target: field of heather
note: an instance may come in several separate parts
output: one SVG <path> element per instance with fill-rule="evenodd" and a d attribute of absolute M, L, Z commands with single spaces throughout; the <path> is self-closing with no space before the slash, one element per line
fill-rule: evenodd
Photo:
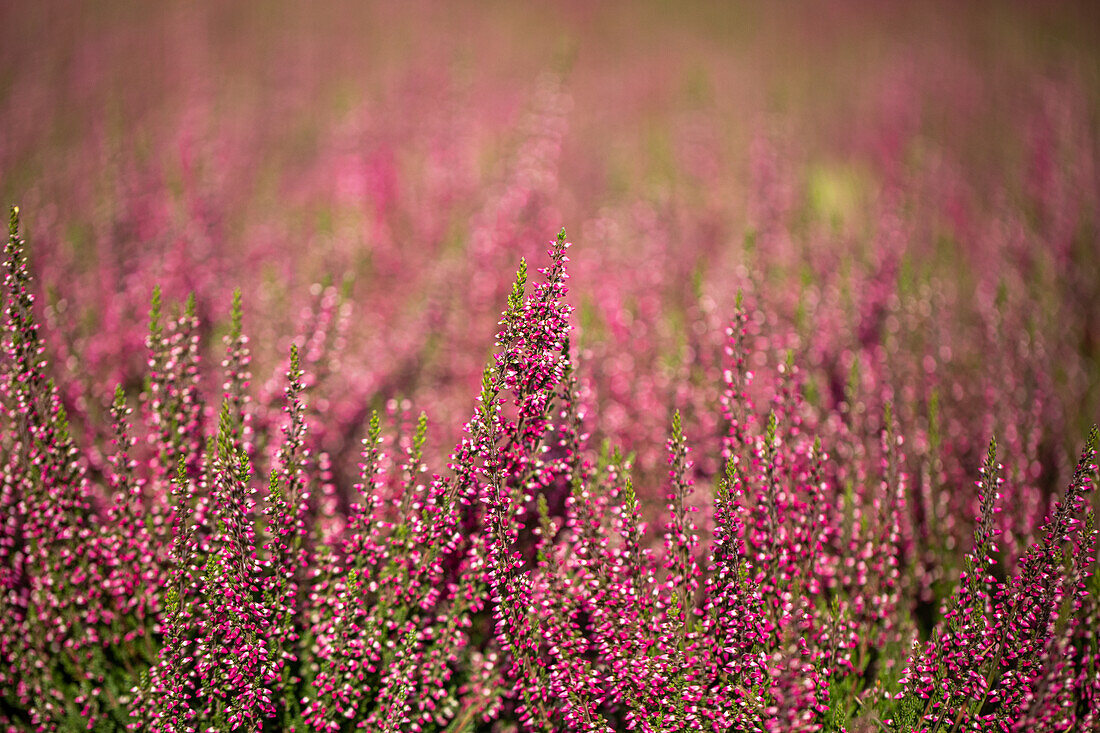
<path fill-rule="evenodd" d="M 0 5 L 0 201 L 9 212 L 0 321 L 0 730 L 11 731 L 510 733 L 538 732 L 928 733 L 1100 732 L 1100 581 L 1095 573 L 1100 397 L 1100 9 L 1087 2 L 805 0 L 791 3 L 632 2 L 272 2 L 44 0 Z"/>

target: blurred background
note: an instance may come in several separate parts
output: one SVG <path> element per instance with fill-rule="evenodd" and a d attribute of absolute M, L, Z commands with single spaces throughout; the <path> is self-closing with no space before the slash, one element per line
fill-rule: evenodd
<path fill-rule="evenodd" d="M 770 376 L 791 357 L 811 430 L 837 421 L 873 436 L 888 401 L 900 423 L 915 485 L 969 485 L 991 433 L 1000 437 L 1014 479 L 1051 496 L 1099 409 L 1098 120 L 1100 9 L 1090 2 L 798 2 L 792 3 L 578 2 L 74 3 L 4 3 L 0 18 L 0 195 L 22 206 L 52 362 L 71 414 L 93 444 L 110 430 L 102 416 L 116 382 L 140 391 L 151 290 L 159 282 L 170 304 L 194 294 L 214 392 L 233 288 L 243 289 L 245 331 L 253 337 L 256 421 L 276 420 L 289 343 L 305 343 L 316 451 L 329 455 L 337 483 L 350 481 L 369 409 L 382 408 L 399 436 L 420 409 L 429 413 L 434 453 L 444 456 L 461 432 L 520 256 L 540 267 L 548 243 L 563 225 L 573 243 L 569 302 L 576 307 L 573 347 L 594 446 L 604 438 L 637 452 L 638 471 L 659 481 L 670 411 L 683 410 L 701 480 L 716 472 L 724 334 L 739 289 L 748 303 L 754 369 Z M 771 378 L 765 377 L 758 402 L 766 410 Z"/>

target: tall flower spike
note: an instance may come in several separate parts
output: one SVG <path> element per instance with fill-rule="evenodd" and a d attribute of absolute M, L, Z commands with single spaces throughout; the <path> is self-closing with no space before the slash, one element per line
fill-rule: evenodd
<path fill-rule="evenodd" d="M 522 560 L 513 548 L 518 536 L 516 499 L 521 496 L 527 469 L 542 440 L 549 421 L 548 410 L 555 392 L 564 375 L 562 348 L 568 325 L 569 307 L 561 302 L 566 290 L 566 243 L 563 229 L 550 250 L 551 266 L 540 269 L 544 279 L 527 298 L 521 298 L 526 279 L 526 264 L 522 264 L 497 336 L 498 352 L 483 375 L 482 396 L 474 417 L 467 426 L 469 438 L 457 447 L 453 462 L 467 501 L 476 497 L 486 507 L 488 564 L 487 583 L 493 597 L 497 634 L 512 656 L 512 673 L 523 699 L 524 717 L 541 730 L 552 726 L 546 703 L 546 674 L 538 657 L 539 635 L 530 612 L 530 579 L 522 570 Z M 500 393 L 511 393 L 516 419 L 508 419 L 502 414 Z"/>
<path fill-rule="evenodd" d="M 228 404 L 228 414 L 231 419 L 232 432 L 247 450 L 251 442 L 251 426 L 248 408 L 249 398 L 248 393 L 251 377 L 250 367 L 251 357 L 248 338 L 243 332 L 243 312 L 240 287 L 233 292 L 230 332 L 225 336 L 226 357 L 222 365 L 224 370 L 223 401 Z"/>
<path fill-rule="evenodd" d="M 695 510 L 687 502 L 693 481 L 690 477 L 691 464 L 688 458 L 688 449 L 681 425 L 681 417 L 678 409 L 673 415 L 671 436 L 668 442 L 669 477 L 671 489 L 668 496 L 669 522 L 666 535 L 667 568 L 669 572 L 668 585 L 673 597 L 673 608 L 683 629 L 681 633 L 686 634 L 694 613 L 694 600 L 698 585 L 699 570 L 695 556 L 697 541 L 695 526 L 689 515 Z"/>
<path fill-rule="evenodd" d="M 46 374 L 44 350 L 33 308 L 34 301 L 24 242 L 19 234 L 19 209 L 13 206 L 9 222 L 9 236 L 5 251 L 5 329 L 2 335 L 5 354 L 0 404 L 16 428 L 7 434 L 8 461 L 3 478 L 5 491 L 17 494 L 17 525 L 5 524 L 4 544 L 16 547 L 16 574 L 9 576 L 20 647 L 7 653 L 22 678 L 19 696 L 34 725 L 50 729 L 65 713 L 64 693 L 55 680 L 70 675 L 85 717 L 97 720 L 111 702 L 92 697 L 98 675 L 90 667 L 104 664 L 98 629 L 102 591 L 103 547 L 95 541 L 85 474 L 58 391 Z"/>

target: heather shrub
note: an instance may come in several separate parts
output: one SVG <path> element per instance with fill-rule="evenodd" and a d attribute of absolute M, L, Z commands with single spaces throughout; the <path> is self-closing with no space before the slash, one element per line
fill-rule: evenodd
<path fill-rule="evenodd" d="M 1096 728 L 1095 423 L 1100 412 L 1100 208 L 1096 12 L 1089 4 L 815 1 L 774 12 L 746 5 L 618 3 L 264 3 L 41 3 L 0 9 L 0 196 L 25 205 L 7 240 L 1 368 L 0 721 L 13 730 L 651 730 L 1088 730 Z M 543 242 L 566 221 L 577 247 Z"/>
<path fill-rule="evenodd" d="M 750 361 L 749 304 L 739 297 L 728 328 L 717 406 L 721 469 L 700 503 L 689 437 L 677 410 L 667 440 L 666 507 L 644 522 L 630 457 L 611 447 L 592 448 L 572 353 L 565 231 L 553 242 L 533 287 L 521 262 L 472 411 L 446 467 L 431 468 L 423 452 L 429 427 L 425 415 L 386 438 L 378 412 L 368 420 L 353 496 L 336 495 L 330 457 L 311 451 L 307 382 L 298 345 L 291 346 L 278 427 L 256 424 L 245 313 L 234 298 L 217 390 L 205 381 L 192 301 L 175 318 L 154 290 L 147 340 L 147 377 L 141 389 L 117 388 L 110 409 L 113 435 L 104 471 L 94 471 L 72 432 L 45 359 L 17 211 L 13 208 L 6 254 L 3 392 L 4 552 L 2 715 L 8 728 L 43 730 L 481 730 L 513 725 L 535 730 L 1061 730 L 1092 729 L 1099 685 L 1093 569 L 1096 531 L 1088 497 L 1096 472 L 1097 433 L 1094 428 L 1066 489 L 1010 568 L 998 564 L 998 520 L 1005 483 L 994 440 L 978 473 L 976 530 L 953 588 L 931 626 L 914 619 L 922 589 L 903 438 L 890 404 L 863 426 L 818 420 L 791 357 L 770 376 L 768 409 L 758 409 Z"/>

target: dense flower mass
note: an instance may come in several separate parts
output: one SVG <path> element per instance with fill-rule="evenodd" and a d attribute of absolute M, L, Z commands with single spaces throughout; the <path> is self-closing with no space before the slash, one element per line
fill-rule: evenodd
<path fill-rule="evenodd" d="M 79 3 L 45 0 L 0 11 L 0 194 L 10 209 L 0 296 L 0 731 L 515 733 L 527 732 L 996 733 L 1100 731 L 1100 579 L 1096 574 L 1100 393 L 1100 62 L 1095 4 L 811 1 L 772 12 L 751 4 L 397 2 L 243 2 Z"/>
<path fill-rule="evenodd" d="M 234 303 L 218 417 L 200 385 L 192 303 L 166 328 L 160 294 L 155 291 L 148 337 L 149 377 L 137 397 L 144 410 L 136 426 L 122 386 L 113 400 L 114 453 L 101 480 L 111 504 L 97 508 L 95 484 L 47 372 L 17 210 L 13 207 L 5 263 L 4 462 L 3 713 L 9 728 L 135 730 L 468 730 L 507 720 L 541 731 L 836 731 L 870 719 L 886 730 L 1086 730 L 1094 726 L 1100 685 L 1092 572 L 1097 532 L 1088 496 L 1097 472 L 1098 433 L 1094 427 L 1067 488 L 1012 568 L 996 573 L 996 535 L 1004 481 L 994 441 L 979 474 L 974 545 L 926 641 L 910 615 L 921 589 L 901 436 L 889 402 L 873 430 L 881 438 L 869 446 L 849 427 L 808 421 L 794 362 L 788 360 L 773 376 L 767 415 L 755 405 L 747 346 L 748 308 L 740 298 L 728 331 L 720 398 L 722 470 L 700 527 L 688 438 L 677 410 L 667 444 L 667 504 L 655 533 L 641 520 L 630 459 L 615 449 L 590 450 L 569 343 L 566 236 L 562 229 L 529 295 L 527 264 L 521 262 L 471 416 L 445 470 L 434 474 L 425 462 L 426 418 L 405 440 L 386 441 L 377 412 L 371 418 L 351 505 L 337 511 L 326 460 L 312 458 L 299 347 L 291 346 L 280 439 L 250 430 L 249 355 L 238 298 Z M 268 482 L 256 476 L 255 464 L 271 465 Z"/>

